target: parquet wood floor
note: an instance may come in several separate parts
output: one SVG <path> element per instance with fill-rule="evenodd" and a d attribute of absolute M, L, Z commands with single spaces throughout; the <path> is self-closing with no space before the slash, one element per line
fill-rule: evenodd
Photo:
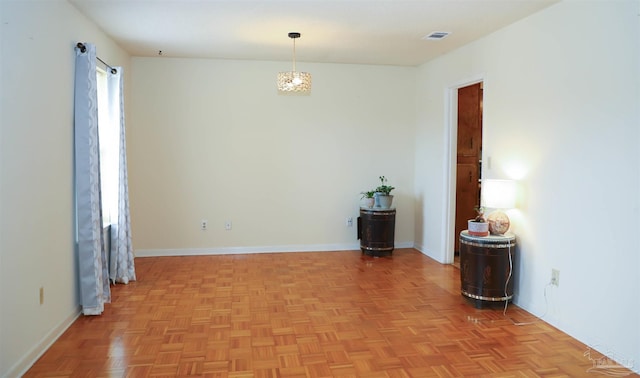
<path fill-rule="evenodd" d="M 597 352 L 585 357 L 586 346 L 513 305 L 503 314 L 503 308 L 476 309 L 460 295 L 459 269 L 435 262 L 413 249 L 399 249 L 390 257 L 375 258 L 363 255 L 359 251 L 141 258 L 136 259 L 138 282 L 112 287 L 112 300 L 102 316 L 80 317 L 27 372 L 25 377 L 167 377 L 190 376 L 237 378 L 334 377 L 580 377 L 597 375 L 603 371 L 591 372 Z M 514 322 L 534 322 L 515 326 Z"/>

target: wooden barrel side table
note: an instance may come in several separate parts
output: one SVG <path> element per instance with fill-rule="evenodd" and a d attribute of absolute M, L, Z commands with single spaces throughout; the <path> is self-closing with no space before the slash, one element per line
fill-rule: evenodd
<path fill-rule="evenodd" d="M 472 299 L 477 309 L 492 302 L 509 301 L 513 296 L 513 284 L 514 280 L 513 271 L 516 241 L 515 236 L 508 233 L 504 235 L 491 235 L 483 237 L 473 236 L 465 230 L 460 233 L 460 261 L 461 295 Z"/>
<path fill-rule="evenodd" d="M 360 246 L 363 253 L 374 256 L 383 255 L 391 255 L 394 249 L 395 221 L 396 210 L 392 208 L 388 209 L 370 208 L 361 208 L 358 220 L 358 239 L 360 239 Z"/>

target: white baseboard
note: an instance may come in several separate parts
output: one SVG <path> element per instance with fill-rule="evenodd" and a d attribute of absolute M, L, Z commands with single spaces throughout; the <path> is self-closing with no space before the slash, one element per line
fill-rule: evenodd
<path fill-rule="evenodd" d="M 81 310 L 79 306 L 76 311 L 70 315 L 48 333 L 27 352 L 15 365 L 10 368 L 3 378 L 19 377 L 26 373 L 31 366 L 39 359 L 60 336 L 70 327 L 81 314 Z"/>
<path fill-rule="evenodd" d="M 360 243 L 350 243 L 348 244 L 328 244 L 296 245 L 265 246 L 243 247 L 227 247 L 205 248 L 169 249 L 139 249 L 135 250 L 135 257 L 141 257 L 178 256 L 206 255 L 252 254 L 263 253 L 277 253 L 300 252 L 322 252 L 345 251 L 360 250 Z M 395 248 L 413 248 L 414 242 L 401 242 L 395 244 Z"/>
<path fill-rule="evenodd" d="M 438 262 L 438 263 L 445 264 L 447 264 L 442 261 L 439 261 L 433 253 L 427 249 L 421 244 L 418 244 L 416 243 L 413 248 L 417 250 L 423 254 L 424 255 Z"/>

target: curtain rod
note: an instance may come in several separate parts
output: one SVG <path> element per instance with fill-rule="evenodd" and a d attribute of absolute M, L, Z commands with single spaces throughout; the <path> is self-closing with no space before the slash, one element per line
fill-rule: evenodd
<path fill-rule="evenodd" d="M 96 55 L 96 59 L 109 68 L 112 74 L 116 74 L 117 72 L 117 70 L 105 62 L 97 56 Z M 82 53 L 86 52 L 86 48 L 84 44 L 80 42 L 78 42 L 76 46 L 78 48 L 79 48 Z"/>

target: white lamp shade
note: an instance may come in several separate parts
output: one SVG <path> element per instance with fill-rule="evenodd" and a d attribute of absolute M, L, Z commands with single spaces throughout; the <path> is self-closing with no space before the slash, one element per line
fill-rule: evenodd
<path fill-rule="evenodd" d="M 484 207 L 496 209 L 509 209 L 515 207 L 516 199 L 516 181 L 510 180 L 484 179 L 481 184 L 481 205 Z"/>

